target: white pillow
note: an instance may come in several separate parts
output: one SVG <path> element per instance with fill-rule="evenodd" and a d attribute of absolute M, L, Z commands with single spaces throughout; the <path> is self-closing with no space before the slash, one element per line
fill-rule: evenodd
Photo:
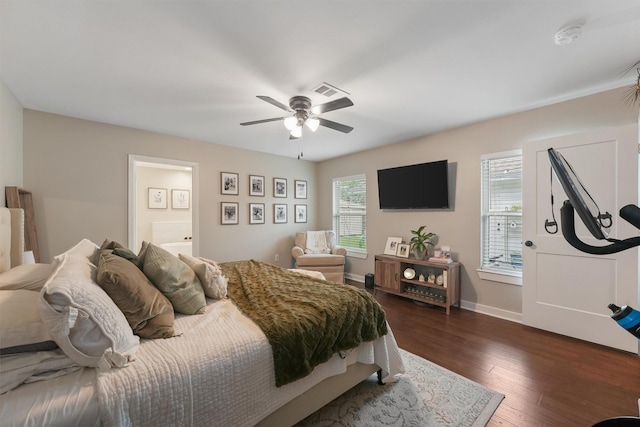
<path fill-rule="evenodd" d="M 0 290 L 24 289 L 34 291 L 40 291 L 45 282 L 54 270 L 54 266 L 51 264 L 40 264 L 25 264 L 17 266 L 0 274 Z"/>
<path fill-rule="evenodd" d="M 50 334 L 65 354 L 80 365 L 108 369 L 113 366 L 118 367 L 125 366 L 133 357 L 139 346 L 139 337 L 135 336 L 124 315 L 104 290 L 96 283 L 97 267 L 92 261 L 96 258 L 99 248 L 94 242 L 84 239 L 68 251 L 54 258 L 54 262 L 58 267 L 42 288 L 39 307 L 40 316 L 49 329 Z"/>
<path fill-rule="evenodd" d="M 190 266 L 198 278 L 207 297 L 215 299 L 221 299 L 226 297 L 228 280 L 222 273 L 221 269 L 215 262 L 215 261 L 204 258 L 197 258 L 184 254 L 180 253 L 179 258 L 185 263 Z"/>
<path fill-rule="evenodd" d="M 7 354 L 29 351 L 37 351 L 43 343 L 49 342 L 53 343 L 48 329 L 39 317 L 38 310 L 39 293 L 27 290 L 1 290 L 0 295 L 0 353 Z M 54 343 L 53 348 L 57 347 Z"/>

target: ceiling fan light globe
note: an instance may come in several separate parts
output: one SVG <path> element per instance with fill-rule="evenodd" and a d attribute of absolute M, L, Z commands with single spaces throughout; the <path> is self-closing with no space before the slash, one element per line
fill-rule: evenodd
<path fill-rule="evenodd" d="M 297 126 L 298 122 L 297 118 L 294 116 L 290 117 L 289 117 L 284 120 L 284 125 L 289 131 L 293 131 Z"/>
<path fill-rule="evenodd" d="M 320 122 L 318 119 L 314 118 L 308 118 L 305 123 L 308 128 L 313 132 L 314 132 L 318 129 Z"/>
<path fill-rule="evenodd" d="M 302 127 L 298 126 L 295 126 L 294 129 L 291 130 L 291 136 L 293 136 L 295 138 L 300 138 L 302 135 Z"/>

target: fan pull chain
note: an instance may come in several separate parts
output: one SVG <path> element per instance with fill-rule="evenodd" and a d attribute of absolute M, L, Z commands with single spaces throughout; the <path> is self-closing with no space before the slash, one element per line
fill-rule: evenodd
<path fill-rule="evenodd" d="M 299 140 L 298 150 L 298 154 L 297 159 L 299 160 L 304 156 L 302 146 L 303 139 L 302 136 Z"/>

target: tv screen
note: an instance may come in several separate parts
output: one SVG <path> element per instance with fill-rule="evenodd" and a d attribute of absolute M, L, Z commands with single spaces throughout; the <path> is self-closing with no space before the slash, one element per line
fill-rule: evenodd
<path fill-rule="evenodd" d="M 448 160 L 439 161 L 378 170 L 378 181 L 379 203 L 380 209 L 438 209 L 449 208 L 448 189 Z"/>

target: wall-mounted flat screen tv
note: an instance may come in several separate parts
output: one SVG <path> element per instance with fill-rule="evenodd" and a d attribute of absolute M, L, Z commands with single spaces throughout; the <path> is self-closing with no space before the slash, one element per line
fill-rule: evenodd
<path fill-rule="evenodd" d="M 448 160 L 438 161 L 378 170 L 378 181 L 379 203 L 380 209 L 444 209 L 449 208 L 448 187 Z"/>

